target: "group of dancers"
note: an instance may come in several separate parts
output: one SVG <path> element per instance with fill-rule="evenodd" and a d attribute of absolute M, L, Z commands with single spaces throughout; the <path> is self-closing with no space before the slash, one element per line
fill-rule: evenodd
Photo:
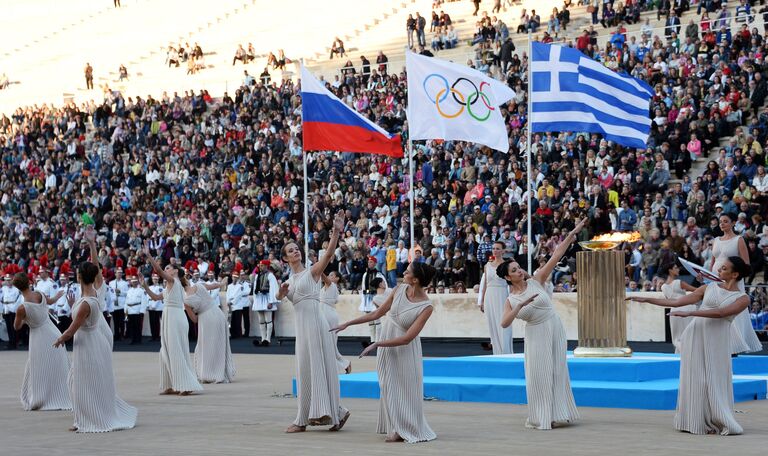
<path fill-rule="evenodd" d="M 369 300 L 374 304 L 363 316 L 340 324 L 335 310 L 339 276 L 335 272 L 325 275 L 344 226 L 344 215 L 335 218 L 328 246 L 316 262 L 307 268 L 298 243 L 285 244 L 280 255 L 293 272 L 275 294 L 278 301 L 288 297 L 295 309 L 298 413 L 286 433 L 305 432 L 308 426 L 329 426 L 330 431 L 341 431 L 351 414 L 340 402 L 339 373 L 351 371 L 351 364 L 338 353 L 337 335 L 350 326 L 381 320 L 381 329 L 360 356 L 377 350 L 377 369 L 380 386 L 378 433 L 385 434 L 387 442 L 424 442 L 437 438 L 424 416 L 422 357 L 419 335 L 434 311 L 425 289 L 434 277 L 435 269 L 424 263 L 412 262 L 405 271 L 402 284 L 389 291 L 382 283 L 369 284 L 377 293 Z M 681 357 L 680 386 L 674 428 L 695 434 L 742 434 L 734 416 L 730 353 L 758 350 L 762 347 L 752 330 L 739 323 L 750 301 L 742 284 L 750 269 L 744 241 L 733 232 L 733 218 L 723 214 L 719 222 L 724 235 L 715 241 L 713 265 L 721 281 L 694 288 L 679 282 L 677 265 L 666 267 L 668 278 L 663 289 L 665 298 L 631 297 L 632 301 L 677 308 L 672 313 L 673 338 Z M 19 329 L 25 322 L 30 328 L 30 350 L 21 400 L 26 410 L 73 409 L 75 430 L 79 432 L 103 432 L 134 427 L 138 411 L 117 397 L 111 363 L 112 333 L 102 314 L 106 288 L 98 264 L 85 261 L 77 271 L 82 296 L 73 304 L 73 323 L 61 334 L 48 317 L 48 297 L 30 290 L 27 276 L 19 273 L 12 282 L 24 297 L 13 325 Z M 525 321 L 525 370 L 528 411 L 526 427 L 547 430 L 580 418 L 571 389 L 566 357 L 567 345 L 565 329 L 553 306 L 549 276 L 587 221 L 580 220 L 543 266 L 530 277 L 515 261 L 502 261 L 503 246 L 494 246 L 494 257 L 485 270 L 479 305 L 488 318 L 494 351 L 511 352 L 511 338 L 507 330 L 515 318 Z M 235 375 L 229 345 L 226 319 L 208 292 L 225 283 L 194 285 L 186 281 L 184 270 L 171 265 L 161 268 L 145 245 L 144 253 L 155 271 L 166 283 L 161 295 L 141 281 L 150 298 L 164 300 L 160 357 L 162 394 L 188 395 L 202 389 L 200 382 L 228 383 Z M 194 366 L 189 353 L 186 312 L 200 326 Z M 72 367 L 64 350 L 59 347 L 74 337 Z M 95 233 L 91 227 L 84 232 L 95 260 Z"/>

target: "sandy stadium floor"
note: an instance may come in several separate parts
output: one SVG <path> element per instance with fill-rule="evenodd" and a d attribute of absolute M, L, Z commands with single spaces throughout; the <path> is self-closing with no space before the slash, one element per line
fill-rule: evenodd
<path fill-rule="evenodd" d="M 435 442 L 412 445 L 383 443 L 383 437 L 375 434 L 378 402 L 356 398 L 342 401 L 353 412 L 349 422 L 341 433 L 330 433 L 321 428 L 303 434 L 287 435 L 282 432 L 296 415 L 295 398 L 282 396 L 290 392 L 290 381 L 295 368 L 293 357 L 286 355 L 234 355 L 238 371 L 235 384 L 206 386 L 203 394 L 187 397 L 158 396 L 158 361 L 155 353 L 114 353 L 118 392 L 128 402 L 140 409 L 136 429 L 105 434 L 76 434 L 66 431 L 73 423 L 69 412 L 22 412 L 18 396 L 27 352 L 0 352 L 0 454 L 5 455 L 180 455 L 326 455 L 335 454 L 374 455 L 383 454 L 466 455 L 506 454 L 521 455 L 663 455 L 764 454 L 768 435 L 768 400 L 737 404 L 737 418 L 745 429 L 745 435 L 731 437 L 686 435 L 672 430 L 673 412 L 657 411 L 581 408 L 583 419 L 576 425 L 547 432 L 524 429 L 526 407 L 502 404 L 426 402 L 427 418 L 439 437 Z M 375 369 L 375 357 L 352 361 L 356 371 Z"/>

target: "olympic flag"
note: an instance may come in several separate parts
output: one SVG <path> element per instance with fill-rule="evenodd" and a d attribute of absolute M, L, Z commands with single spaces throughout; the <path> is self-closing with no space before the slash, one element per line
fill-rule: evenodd
<path fill-rule="evenodd" d="M 476 70 L 464 66 L 438 59 L 419 55 L 406 51 L 406 63 L 408 90 L 408 116 L 410 140 L 433 139 L 460 140 L 478 143 L 506 153 L 510 149 L 506 128 L 499 107 L 515 96 L 515 92 L 504 83 L 491 78 Z"/>

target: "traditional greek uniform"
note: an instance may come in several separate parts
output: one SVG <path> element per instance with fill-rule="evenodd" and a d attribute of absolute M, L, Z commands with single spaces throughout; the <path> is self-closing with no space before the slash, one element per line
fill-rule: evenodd
<path fill-rule="evenodd" d="M 19 304 L 23 302 L 23 297 L 18 289 L 10 285 L 3 285 L 0 291 L 2 294 L 2 306 L 3 318 L 5 322 L 8 334 L 8 349 L 16 349 L 18 344 L 18 335 L 13 326 Z"/>
<path fill-rule="evenodd" d="M 126 297 L 129 287 L 129 283 L 122 278 L 113 280 L 109 283 L 109 287 L 114 291 L 115 296 L 114 309 L 112 312 L 113 318 L 114 336 L 115 340 L 120 340 L 125 337 L 125 319 Z"/>
<path fill-rule="evenodd" d="M 128 331 L 127 335 L 131 340 L 131 345 L 141 344 L 142 340 L 143 315 L 145 307 L 148 307 L 148 298 L 146 292 L 141 288 L 137 286 L 132 286 L 127 289 L 125 303 L 126 307 L 125 311 L 128 319 Z"/>
<path fill-rule="evenodd" d="M 249 303 L 250 299 L 250 284 L 246 281 L 242 281 L 235 285 L 238 289 L 237 297 L 234 302 L 230 331 L 231 337 L 234 338 L 238 338 L 243 336 L 248 337 L 250 330 L 250 317 L 249 319 L 250 307 Z M 243 324 L 245 327 L 245 332 L 243 332 Z"/>
<path fill-rule="evenodd" d="M 385 276 L 377 270 L 368 269 L 364 274 L 362 280 L 362 287 L 361 302 L 358 310 L 364 313 L 373 312 L 379 306 L 373 302 L 373 301 L 377 291 L 372 285 L 373 280 L 376 278 L 382 279 L 386 287 L 387 284 Z M 368 323 L 371 336 L 371 343 L 378 341 L 377 334 L 381 324 L 380 320 L 375 320 Z"/>
<path fill-rule="evenodd" d="M 59 299 L 52 303 L 50 307 L 53 314 L 56 315 L 58 322 L 56 325 L 60 332 L 66 331 L 72 322 L 71 315 L 71 309 L 68 300 L 68 295 L 72 294 L 75 301 L 79 300 L 81 296 L 80 287 L 78 283 L 67 283 L 60 286 L 66 291 Z"/>
<path fill-rule="evenodd" d="M 258 273 L 254 286 L 253 303 L 253 310 L 258 313 L 261 337 L 262 342 L 270 343 L 273 329 L 273 316 L 278 307 L 278 300 L 276 295 L 279 290 L 279 285 L 276 278 L 273 273 L 268 271 Z"/>
<path fill-rule="evenodd" d="M 155 341 L 160 340 L 160 334 L 161 318 L 163 311 L 163 300 L 153 300 L 148 298 L 147 303 L 151 336 L 151 340 Z M 162 295 L 164 286 L 160 284 L 153 284 L 148 287 L 155 294 Z"/>
<path fill-rule="evenodd" d="M 49 278 L 38 280 L 34 287 L 34 291 L 40 292 L 42 294 L 47 298 L 52 298 L 58 291 L 59 285 Z"/>

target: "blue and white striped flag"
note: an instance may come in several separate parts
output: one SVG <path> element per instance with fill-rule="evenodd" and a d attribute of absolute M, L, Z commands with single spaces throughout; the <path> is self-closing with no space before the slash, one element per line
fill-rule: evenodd
<path fill-rule="evenodd" d="M 654 93 L 651 87 L 641 80 L 614 72 L 575 49 L 556 45 L 532 43 L 532 104 L 531 123 L 533 132 L 568 131 L 600 133 L 608 140 L 628 147 L 645 149 L 651 124 L 649 112 L 650 99 Z"/>

